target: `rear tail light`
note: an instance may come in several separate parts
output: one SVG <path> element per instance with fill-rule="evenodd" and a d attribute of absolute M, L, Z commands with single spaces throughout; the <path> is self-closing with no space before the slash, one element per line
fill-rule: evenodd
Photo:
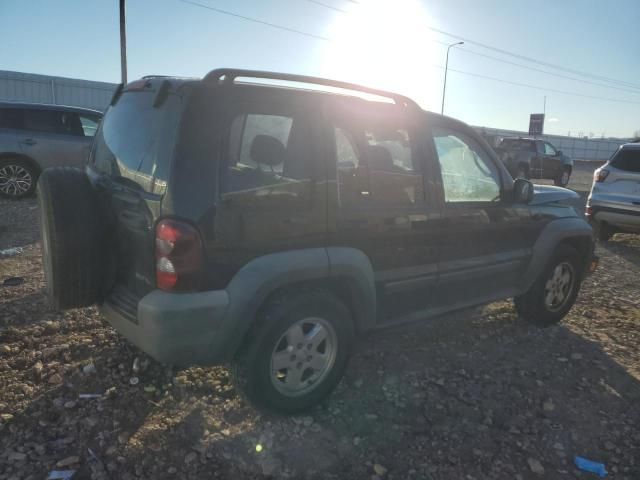
<path fill-rule="evenodd" d="M 585 212 L 585 216 L 587 217 L 591 217 L 593 214 L 593 210 L 591 206 L 586 206 Z"/>
<path fill-rule="evenodd" d="M 599 183 L 604 181 L 607 177 L 609 174 L 609 170 L 603 169 L 602 168 L 594 171 L 594 181 Z"/>
<path fill-rule="evenodd" d="M 202 243 L 199 233 L 193 226 L 177 220 L 166 219 L 159 222 L 156 227 L 156 244 L 155 248 L 156 266 L 156 284 L 159 289 L 174 292 L 180 292 L 197 290 L 200 285 L 204 256 Z"/>

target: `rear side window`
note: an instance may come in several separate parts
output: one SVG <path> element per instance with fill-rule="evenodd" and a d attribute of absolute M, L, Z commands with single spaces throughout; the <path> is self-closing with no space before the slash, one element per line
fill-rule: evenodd
<path fill-rule="evenodd" d="M 14 129 L 18 129 L 22 128 L 22 109 L 6 108 L 2 108 L 0 111 L 0 128 Z"/>
<path fill-rule="evenodd" d="M 80 136 L 84 135 L 78 114 L 75 112 L 44 109 L 25 109 L 23 113 L 23 127 L 27 130 L 44 133 L 49 133 Z"/>
<path fill-rule="evenodd" d="M 143 91 L 141 92 L 125 92 L 114 106 L 110 107 L 97 131 L 92 162 L 95 169 L 110 176 L 121 176 L 134 181 L 147 191 L 161 192 L 166 185 L 174 146 L 179 115 L 180 101 L 179 96 L 171 95 L 157 108 L 153 107 L 155 91 Z"/>
<path fill-rule="evenodd" d="M 311 128 L 308 120 L 303 114 L 282 112 L 274 107 L 249 106 L 232 116 L 228 140 L 228 148 L 225 160 L 221 165 L 222 197 L 244 202 L 255 202 L 263 206 L 277 204 L 297 204 L 309 198 L 312 175 L 313 148 L 311 144 Z"/>
<path fill-rule="evenodd" d="M 100 120 L 99 116 L 80 114 L 79 113 L 79 117 L 83 134 L 86 137 L 91 137 L 95 136 L 98 126 Z"/>
<path fill-rule="evenodd" d="M 526 151 L 535 152 L 535 143 L 527 140 L 519 139 L 504 139 L 501 144 L 501 147 L 512 150 L 522 151 Z"/>
<path fill-rule="evenodd" d="M 337 172 L 339 203 L 345 207 L 363 202 L 381 205 L 411 205 L 424 199 L 422 175 L 418 167 L 419 163 L 415 157 L 409 130 L 399 118 L 372 115 L 364 118 L 335 118 L 333 128 Z"/>
<path fill-rule="evenodd" d="M 611 159 L 610 164 L 614 167 L 621 170 L 632 172 L 640 172 L 640 149 L 624 149 L 618 151 L 616 155 Z"/>

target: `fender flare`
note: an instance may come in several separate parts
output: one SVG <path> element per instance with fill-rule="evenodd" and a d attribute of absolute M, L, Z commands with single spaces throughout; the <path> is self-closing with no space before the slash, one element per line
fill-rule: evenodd
<path fill-rule="evenodd" d="M 517 284 L 517 292 L 526 292 L 533 284 L 545 267 L 550 256 L 559 244 L 570 239 L 583 239 L 593 242 L 593 234 L 591 226 L 584 220 L 580 218 L 561 218 L 552 221 L 543 229 L 532 249 L 532 256 L 526 269 Z M 585 264 L 590 261 L 590 258 L 584 258 Z M 593 248 L 591 248 L 589 254 L 592 254 Z"/>
<path fill-rule="evenodd" d="M 353 300 L 355 322 L 358 329 L 362 323 L 375 322 L 375 287 L 373 281 L 373 271 L 368 257 L 359 250 L 348 248 L 311 248 L 274 253 L 258 257 L 250 261 L 239 270 L 226 288 L 229 298 L 229 303 L 223 328 L 219 332 L 219 338 L 225 340 L 225 358 L 232 359 L 253 323 L 260 308 L 270 295 L 280 289 L 308 282 L 336 279 L 345 280 L 344 285 L 348 286 L 349 294 Z"/>

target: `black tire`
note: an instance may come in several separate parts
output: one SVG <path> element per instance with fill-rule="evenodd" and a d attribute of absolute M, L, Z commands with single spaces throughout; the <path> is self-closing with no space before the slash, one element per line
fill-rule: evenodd
<path fill-rule="evenodd" d="M 289 414 L 305 411 L 319 403 L 328 396 L 341 380 L 349 358 L 354 335 L 354 329 L 349 310 L 338 298 L 324 290 L 312 290 L 304 292 L 288 294 L 266 306 L 233 363 L 232 371 L 235 384 L 242 394 L 257 407 L 272 411 Z M 310 390 L 296 395 L 284 393 L 274 385 L 281 380 L 272 379 L 272 359 L 276 355 L 275 350 L 282 346 L 283 336 L 287 330 L 304 319 L 321 319 L 327 322 L 333 330 L 336 350 L 334 360 L 317 383 L 309 383 Z M 304 344 L 301 350 L 298 345 L 293 345 L 292 360 L 297 355 L 307 355 Z M 289 373 L 288 369 L 281 369 L 279 374 L 284 376 L 280 389 L 285 388 Z M 302 366 L 301 380 L 311 368 Z M 293 363 L 300 361 L 297 365 L 298 370 L 305 359 L 298 357 Z M 279 353 L 289 352 L 286 348 Z M 325 343 L 325 353 L 328 348 Z"/>
<path fill-rule="evenodd" d="M 35 192 L 38 176 L 38 172 L 30 163 L 22 159 L 16 158 L 6 158 L 0 160 L 0 196 L 7 198 L 18 199 L 30 196 Z"/>
<path fill-rule="evenodd" d="M 568 245 L 560 245 L 556 250 L 543 270 L 532 286 L 525 294 L 515 297 L 514 302 L 519 316 L 530 323 L 540 326 L 549 326 L 558 323 L 569 311 L 575 302 L 584 274 L 584 264 L 578 252 L 572 247 Z M 552 307 L 548 306 L 545 298 L 547 294 L 546 285 L 551 279 L 556 267 L 567 264 L 572 268 L 572 282 L 562 303 Z"/>
<path fill-rule="evenodd" d="M 571 172 L 571 168 L 565 166 L 562 170 L 554 180 L 554 183 L 556 186 L 565 187 L 567 186 L 570 180 Z"/>
<path fill-rule="evenodd" d="M 597 241 L 604 243 L 610 240 L 612 236 L 616 233 L 612 227 L 608 223 L 604 222 L 600 222 L 594 221 L 592 224 L 594 235 Z"/>
<path fill-rule="evenodd" d="M 86 174 L 78 169 L 66 167 L 47 169 L 42 173 L 38 182 L 38 199 L 40 215 L 41 240 L 46 289 L 52 307 L 59 310 L 86 306 L 99 302 L 101 295 L 104 270 L 103 259 L 106 255 L 103 248 L 104 231 L 103 227 L 104 219 L 101 215 L 96 194 L 92 187 Z"/>

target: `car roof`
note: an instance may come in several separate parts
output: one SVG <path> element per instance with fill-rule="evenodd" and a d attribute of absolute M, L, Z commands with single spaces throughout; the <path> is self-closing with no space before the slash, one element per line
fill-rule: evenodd
<path fill-rule="evenodd" d="M 0 109 L 4 108 L 23 109 L 31 109 L 48 110 L 63 111 L 89 114 L 103 116 L 103 112 L 96 110 L 86 108 L 62 105 L 43 104 L 39 103 L 15 102 L 0 102 Z"/>
<path fill-rule="evenodd" d="M 539 140 L 534 138 L 528 137 L 521 137 L 513 136 L 509 136 L 507 137 L 503 137 L 503 140 L 519 140 L 534 141 Z"/>
<path fill-rule="evenodd" d="M 629 150 L 633 149 L 634 150 L 640 150 L 640 143 L 636 143 L 629 143 L 621 145 L 620 149 Z"/>

